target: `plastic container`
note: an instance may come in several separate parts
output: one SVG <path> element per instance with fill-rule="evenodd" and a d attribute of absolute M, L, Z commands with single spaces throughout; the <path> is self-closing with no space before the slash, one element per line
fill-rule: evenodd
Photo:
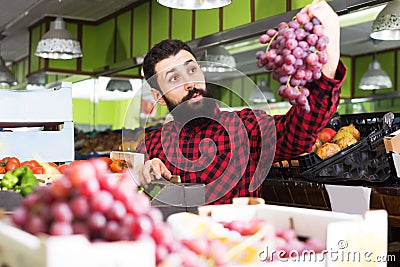
<path fill-rule="evenodd" d="M 390 154 L 386 153 L 383 140 L 384 136 L 398 129 L 400 118 L 400 113 L 367 113 L 362 114 L 356 114 L 336 116 L 326 125 L 337 131 L 340 127 L 352 124 L 359 130 L 361 138 L 360 141 L 340 151 L 333 156 L 323 160 L 314 152 L 289 161 L 279 162 L 272 166 L 268 176 L 271 178 L 281 178 L 285 179 L 298 178 L 319 182 L 341 182 L 354 181 L 383 182 L 394 176 L 391 164 L 392 159 Z M 384 119 L 385 114 L 388 114 L 386 118 L 393 114 L 392 118 L 386 123 Z"/>

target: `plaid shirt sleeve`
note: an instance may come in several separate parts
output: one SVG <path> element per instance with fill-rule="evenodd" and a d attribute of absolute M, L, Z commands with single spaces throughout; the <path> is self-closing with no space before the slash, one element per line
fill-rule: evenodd
<path fill-rule="evenodd" d="M 305 152 L 310 152 L 313 144 L 315 143 L 317 133 L 330 121 L 338 106 L 340 97 L 341 87 L 346 77 L 346 67 L 340 60 L 334 79 L 331 79 L 323 75 L 321 79 L 309 84 L 310 95 L 309 100 L 311 111 L 308 113 L 303 112 L 300 107 L 293 106 L 285 115 L 278 115 L 274 116 L 276 127 L 277 140 L 276 143 L 276 151 L 274 161 L 279 161 L 295 157 Z"/>

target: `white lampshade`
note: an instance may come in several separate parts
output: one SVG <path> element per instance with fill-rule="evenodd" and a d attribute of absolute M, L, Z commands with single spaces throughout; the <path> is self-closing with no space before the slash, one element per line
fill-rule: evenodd
<path fill-rule="evenodd" d="M 71 33 L 66 29 L 66 25 L 64 21 L 61 17 L 57 17 L 55 21 L 51 22 L 51 26 L 49 31 L 45 34 L 39 42 L 35 54 L 36 56 L 44 58 L 57 59 L 69 59 L 82 57 L 82 54 L 80 44 L 77 40 L 75 40 Z"/>
<path fill-rule="evenodd" d="M 218 47 L 213 47 L 205 50 L 203 56 L 201 57 L 201 61 L 203 61 L 201 65 L 204 72 L 225 72 L 232 71 L 236 66 L 236 61 L 234 57 L 223 47 L 221 46 L 216 46 Z"/>
<path fill-rule="evenodd" d="M 222 7 L 227 5 L 231 3 L 231 0 L 157 0 L 158 3 L 167 7 L 179 9 L 193 10 L 210 9 Z"/>
<path fill-rule="evenodd" d="M 369 65 L 368 71 L 364 74 L 360 82 L 359 87 L 360 89 L 367 90 L 374 90 L 379 89 L 390 88 L 392 87 L 392 83 L 390 78 L 386 73 L 381 67 L 379 62 L 375 59 L 373 59 L 373 60 Z"/>
<path fill-rule="evenodd" d="M 106 87 L 106 91 L 120 91 L 125 92 L 132 91 L 132 86 L 129 80 L 110 79 Z"/>
<path fill-rule="evenodd" d="M 389 2 L 386 6 L 378 15 L 374 21 L 372 27 L 372 31 L 370 35 L 371 38 L 382 40 L 400 40 L 400 0 L 394 0 Z"/>

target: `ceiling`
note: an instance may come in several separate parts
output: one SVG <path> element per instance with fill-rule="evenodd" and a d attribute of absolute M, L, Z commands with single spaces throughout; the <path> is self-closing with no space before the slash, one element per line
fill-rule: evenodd
<path fill-rule="evenodd" d="M 1 42 L 1 56 L 7 61 L 16 61 L 28 55 L 29 41 L 29 36 L 28 27 L 38 21 L 47 16 L 53 16 L 60 15 L 65 18 L 76 19 L 90 21 L 96 21 L 109 15 L 140 0 L 0 0 L 0 4 L 3 8 L 0 9 L 0 32 L 6 36 Z M 400 41 L 384 41 L 374 46 L 369 36 L 374 17 L 371 17 L 358 24 L 344 27 L 341 30 L 341 51 L 343 55 L 353 56 L 372 52 L 400 47 Z M 236 55 L 237 61 L 243 64 L 249 60 L 249 54 L 254 60 L 254 51 Z M 255 64 L 253 60 L 251 64 Z"/>
<path fill-rule="evenodd" d="M 29 47 L 29 34 L 28 27 L 38 21 L 47 16 L 55 16 L 60 15 L 65 18 L 75 19 L 89 21 L 96 21 L 109 15 L 139 0 L 0 0 L 0 29 L 0 33 L 7 36 L 1 42 L 1 56 L 7 61 L 16 61 L 27 56 Z"/>

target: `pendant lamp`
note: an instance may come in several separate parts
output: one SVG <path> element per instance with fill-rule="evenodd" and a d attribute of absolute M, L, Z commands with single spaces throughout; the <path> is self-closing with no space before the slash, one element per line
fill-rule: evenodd
<path fill-rule="evenodd" d="M 362 77 L 359 86 L 360 89 L 367 90 L 374 90 L 379 89 L 390 88 L 392 87 L 392 83 L 390 78 L 384 70 L 382 69 L 380 64 L 376 58 L 376 48 L 378 44 L 378 43 L 383 42 L 375 39 L 371 39 L 374 45 L 374 49 L 373 58 L 372 62 L 370 63 L 367 71 Z"/>
<path fill-rule="evenodd" d="M 222 46 L 216 46 L 218 47 L 213 47 L 205 50 L 203 56 L 201 57 L 201 61 L 203 61 L 201 65 L 202 70 L 205 72 L 228 72 L 234 70 L 232 69 L 236 67 L 236 62 L 234 57 Z"/>
<path fill-rule="evenodd" d="M 171 8 L 181 9 L 192 10 L 199 10 L 208 9 L 219 8 L 227 5 L 231 3 L 231 0 L 157 0 L 158 3 L 164 6 Z"/>
<path fill-rule="evenodd" d="M 57 59 L 70 59 L 82 57 L 82 54 L 80 44 L 72 35 L 66 28 L 65 21 L 60 17 L 56 17 L 55 21 L 51 22 L 50 30 L 45 34 L 39 42 L 35 54 L 36 56 L 44 58 Z"/>
<path fill-rule="evenodd" d="M 369 64 L 368 70 L 362 77 L 359 86 L 360 89 L 367 90 L 374 90 L 379 89 L 390 88 L 392 87 L 392 83 L 390 78 L 387 74 L 381 67 L 380 63 L 377 60 L 374 53 L 373 61 Z"/>
<path fill-rule="evenodd" d="M 370 35 L 371 38 L 382 40 L 400 40 L 400 0 L 393 0 L 389 1 L 385 8 L 379 13 L 373 23 L 372 27 L 372 31 Z"/>
<path fill-rule="evenodd" d="M 125 92 L 132 91 L 132 86 L 129 80 L 110 79 L 106 87 L 106 91 L 118 91 Z"/>

